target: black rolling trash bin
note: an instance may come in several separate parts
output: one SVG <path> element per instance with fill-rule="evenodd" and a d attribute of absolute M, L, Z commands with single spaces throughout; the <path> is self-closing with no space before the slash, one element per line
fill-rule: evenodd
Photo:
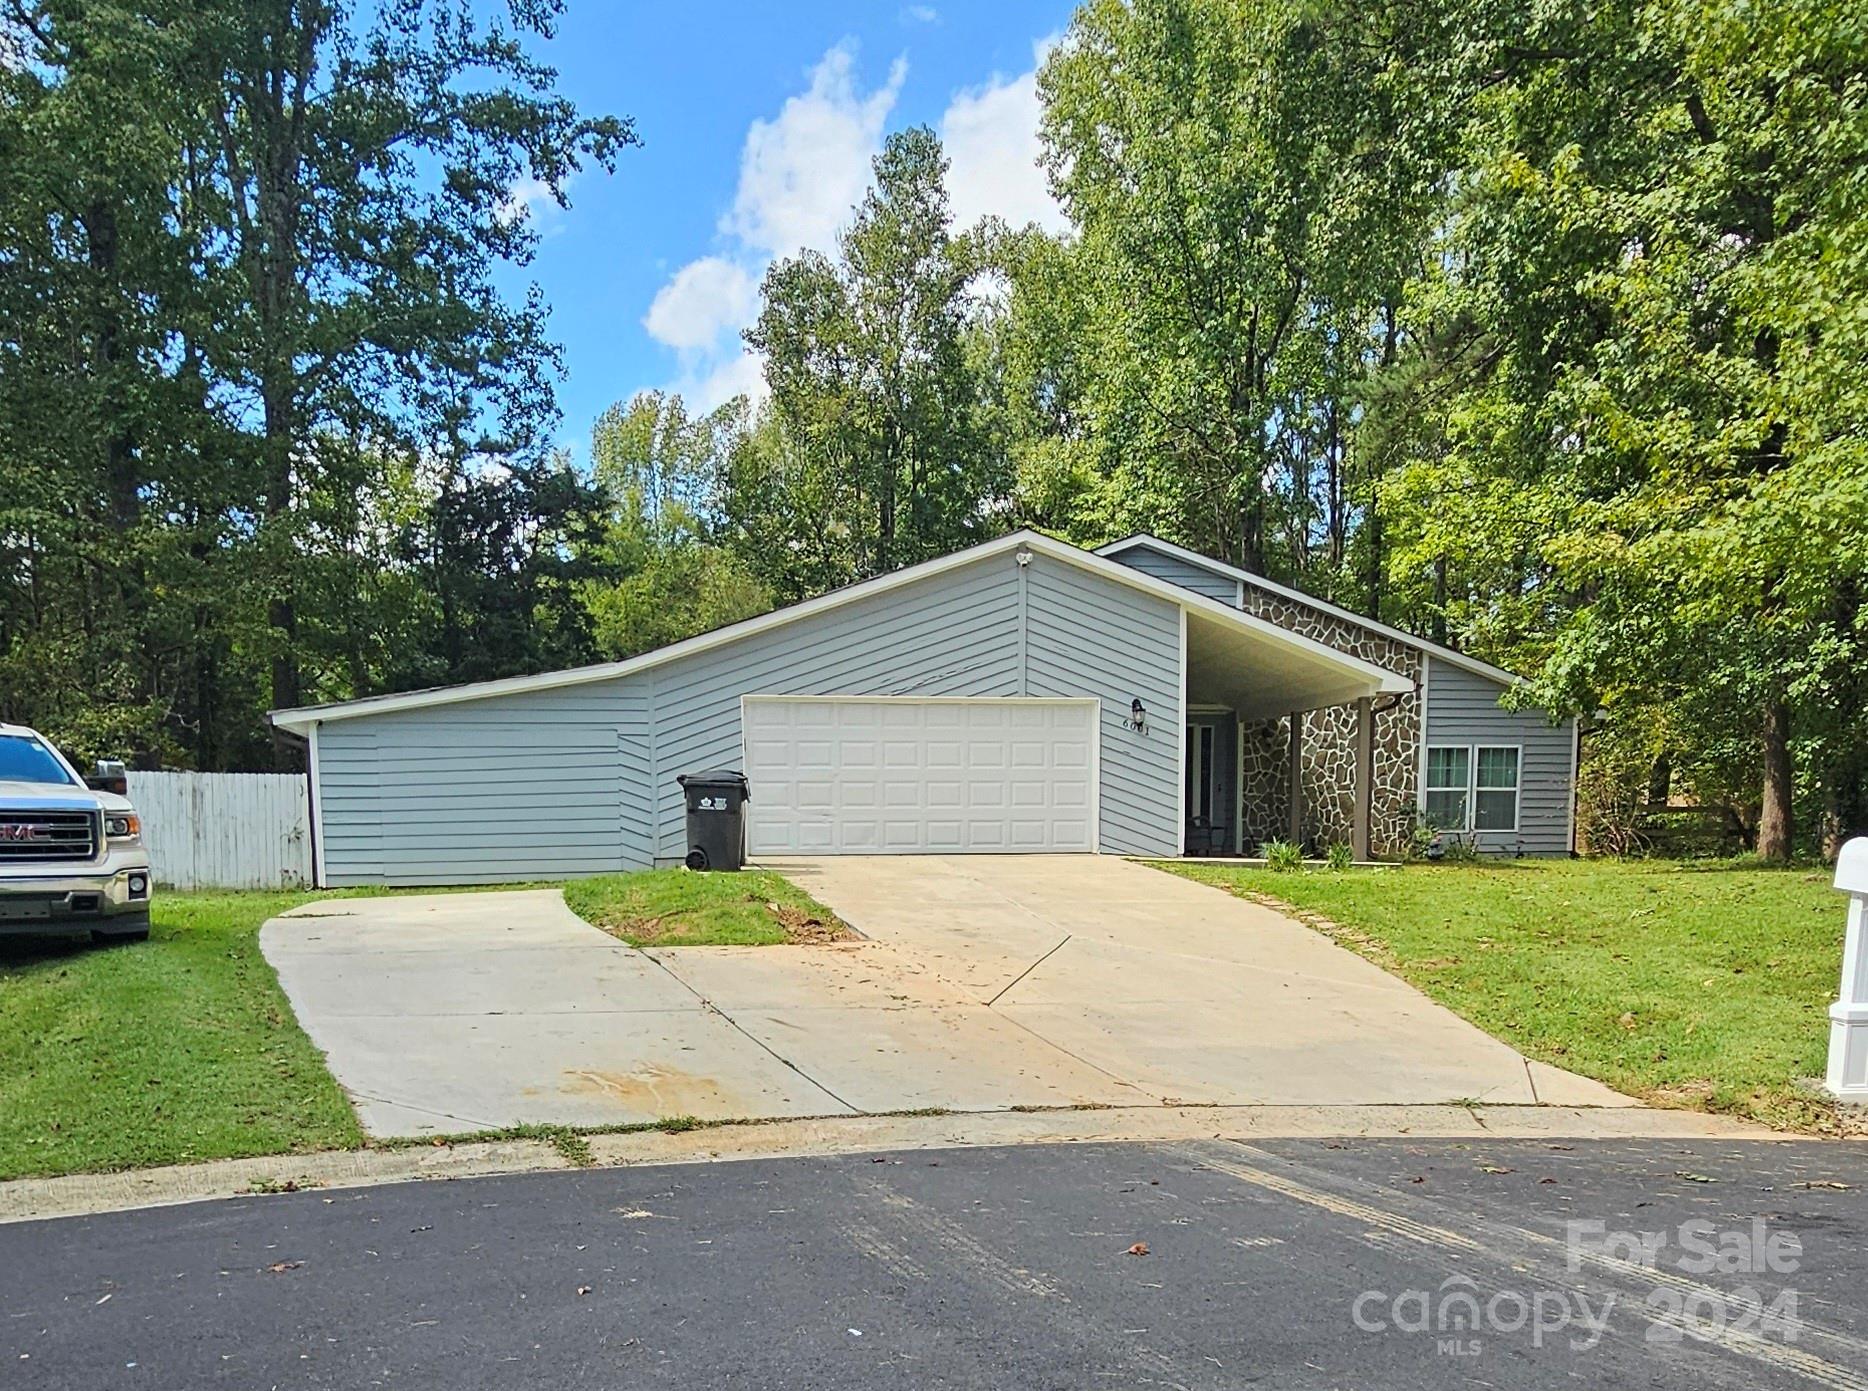
<path fill-rule="evenodd" d="M 738 871 L 743 865 L 745 840 L 743 806 L 750 796 L 748 780 L 741 772 L 725 770 L 713 770 L 677 776 L 677 782 L 685 791 L 688 852 L 684 862 L 689 869 Z"/>

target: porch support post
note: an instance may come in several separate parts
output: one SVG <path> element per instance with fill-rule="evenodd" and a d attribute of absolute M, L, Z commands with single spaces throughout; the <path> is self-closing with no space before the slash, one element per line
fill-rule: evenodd
<path fill-rule="evenodd" d="M 1301 712 L 1292 712 L 1289 718 L 1288 759 L 1287 775 L 1288 789 L 1288 841 L 1301 847 L 1304 810 L 1302 780 L 1302 744 L 1303 718 Z"/>
<path fill-rule="evenodd" d="M 1371 842 L 1374 724 L 1371 698 L 1363 697 L 1356 701 L 1354 816 L 1352 826 L 1352 852 L 1356 860 L 1365 861 L 1371 858 Z"/>

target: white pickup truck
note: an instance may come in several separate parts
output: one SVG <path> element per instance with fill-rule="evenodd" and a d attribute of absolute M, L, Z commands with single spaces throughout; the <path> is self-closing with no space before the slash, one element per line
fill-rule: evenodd
<path fill-rule="evenodd" d="M 50 743 L 31 728 L 0 723 L 0 935 L 23 933 L 89 933 L 98 942 L 140 941 L 148 938 L 152 876 L 138 817 L 125 793 L 122 764 L 99 763 L 96 777 L 90 785 Z"/>

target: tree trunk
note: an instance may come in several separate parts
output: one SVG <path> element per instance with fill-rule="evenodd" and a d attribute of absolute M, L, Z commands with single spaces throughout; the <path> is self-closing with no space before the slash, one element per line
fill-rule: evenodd
<path fill-rule="evenodd" d="M 1333 394 L 1327 406 L 1329 439 L 1327 454 L 1327 524 L 1329 559 L 1334 581 L 1343 561 L 1348 537 L 1348 521 L 1345 503 L 1344 453 L 1338 402 Z"/>
<path fill-rule="evenodd" d="M 1240 567 L 1255 574 L 1264 574 L 1263 544 L 1264 532 L 1264 514 L 1262 485 L 1255 483 L 1251 503 L 1241 510 L 1239 519 Z"/>
<path fill-rule="evenodd" d="M 262 383 L 268 477 L 265 501 L 265 519 L 275 527 L 287 524 L 292 503 L 292 433 L 291 384 L 278 378 L 289 376 L 289 367 L 275 366 L 276 377 Z M 287 557 L 274 570 L 275 591 L 269 602 L 268 613 L 274 647 L 270 665 L 271 702 L 274 709 L 292 708 L 300 703 L 300 691 L 296 612 L 292 589 L 294 543 L 289 538 L 281 545 Z"/>
<path fill-rule="evenodd" d="M 1672 774 L 1672 767 L 1670 755 L 1663 752 L 1653 762 L 1650 768 L 1646 798 L 1651 805 L 1665 805 L 1671 796 Z"/>
<path fill-rule="evenodd" d="M 1448 567 L 1446 557 L 1442 555 L 1435 559 L 1433 567 L 1433 606 L 1430 627 L 1431 640 L 1443 647 L 1447 644 L 1446 610 L 1448 586 Z"/>
<path fill-rule="evenodd" d="M 1779 863 L 1788 861 L 1792 851 L 1792 768 L 1790 748 L 1790 718 L 1788 706 L 1781 696 L 1773 696 L 1764 707 L 1761 734 L 1763 758 L 1762 798 L 1757 837 L 1757 854 L 1761 859 Z"/>

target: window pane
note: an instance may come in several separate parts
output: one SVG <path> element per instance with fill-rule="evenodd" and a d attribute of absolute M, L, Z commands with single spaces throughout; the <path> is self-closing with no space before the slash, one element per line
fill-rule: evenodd
<path fill-rule="evenodd" d="M 1518 751 L 1514 748 L 1480 748 L 1477 752 L 1477 787 L 1499 789 L 1516 788 L 1518 784 Z"/>
<path fill-rule="evenodd" d="M 1199 788 L 1199 816 L 1209 821 L 1212 813 L 1211 800 L 1213 777 L 1214 727 L 1204 724 L 1200 727 Z"/>
<path fill-rule="evenodd" d="M 1428 749 L 1427 787 L 1431 788 L 1449 788 L 1463 790 L 1467 787 L 1469 750 L 1462 746 L 1448 746 Z"/>
<path fill-rule="evenodd" d="M 48 784 L 71 785 L 71 778 L 49 750 L 37 740 L 23 736 L 0 736 L 0 780 Z"/>
<path fill-rule="evenodd" d="M 1440 829 L 1462 831 L 1467 829 L 1466 804 L 1466 793 L 1463 788 L 1457 791 L 1429 791 L 1426 796 L 1426 816 L 1433 827 Z"/>
<path fill-rule="evenodd" d="M 1476 794 L 1475 817 L 1475 830 L 1515 830 L 1517 799 L 1516 791 L 1481 790 Z"/>

